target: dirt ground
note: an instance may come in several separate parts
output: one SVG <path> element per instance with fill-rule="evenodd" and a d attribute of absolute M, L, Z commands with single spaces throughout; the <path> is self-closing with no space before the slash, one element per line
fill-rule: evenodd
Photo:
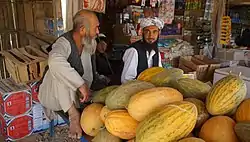
<path fill-rule="evenodd" d="M 55 128 L 55 133 L 54 137 L 50 137 L 49 132 L 50 131 L 46 131 L 42 133 L 36 134 L 34 134 L 28 137 L 18 141 L 16 142 L 80 142 L 80 140 L 78 140 L 70 139 L 68 136 L 68 126 L 60 126 Z M 89 141 L 87 142 L 91 142 L 92 138 L 92 137 L 87 136 L 83 136 Z M 0 137 L 0 142 L 4 142 L 4 139 Z"/>

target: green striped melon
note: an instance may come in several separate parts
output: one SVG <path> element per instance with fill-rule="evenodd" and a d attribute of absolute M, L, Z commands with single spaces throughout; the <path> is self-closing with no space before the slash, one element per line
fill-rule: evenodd
<path fill-rule="evenodd" d="M 197 119 L 198 112 L 196 106 L 192 103 L 186 101 L 182 101 L 166 105 L 166 106 L 148 115 L 139 125 L 136 132 L 136 142 L 168 142 L 177 141 L 189 135 L 192 131 L 195 126 Z"/>
<path fill-rule="evenodd" d="M 186 101 L 193 103 L 197 108 L 198 112 L 197 122 L 195 128 L 199 128 L 208 120 L 209 116 L 209 114 L 207 110 L 206 111 L 206 107 L 205 104 L 201 101 L 197 99 L 193 98 L 188 98 L 183 100 Z"/>
<path fill-rule="evenodd" d="M 94 103 L 100 103 L 105 104 L 106 96 L 112 91 L 117 88 L 118 88 L 118 85 L 113 85 L 115 86 L 110 86 L 100 90 L 101 91 L 96 91 L 98 92 L 94 93 L 92 100 Z"/>
<path fill-rule="evenodd" d="M 223 115 L 233 111 L 245 98 L 247 91 L 246 85 L 245 83 L 240 77 L 232 75 L 228 75 L 220 80 L 213 86 L 208 95 L 206 99 L 206 107 L 209 113 L 213 115 Z"/>
<path fill-rule="evenodd" d="M 207 84 L 195 79 L 185 78 L 180 78 L 182 79 L 178 79 L 177 82 L 173 83 L 173 87 L 180 91 L 183 94 L 184 98 L 194 98 L 202 100 L 204 100 L 208 94 L 211 87 Z"/>
<path fill-rule="evenodd" d="M 167 69 L 159 73 L 152 77 L 150 82 L 159 87 L 163 86 L 164 87 L 168 87 L 171 81 L 174 80 L 178 79 L 183 77 L 184 71 L 180 69 L 176 68 L 170 68 L 172 69 Z"/>
<path fill-rule="evenodd" d="M 108 109 L 112 110 L 119 109 L 123 109 L 127 107 L 131 96 L 136 94 L 137 93 L 146 89 L 154 88 L 155 87 L 152 83 L 143 81 L 135 80 L 134 81 L 130 81 L 124 84 L 123 84 L 108 94 L 107 99 L 106 97 L 105 103 L 108 108 Z"/>

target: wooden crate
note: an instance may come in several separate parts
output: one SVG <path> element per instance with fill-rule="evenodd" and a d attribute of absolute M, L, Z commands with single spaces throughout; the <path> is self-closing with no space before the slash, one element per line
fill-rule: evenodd
<path fill-rule="evenodd" d="M 25 83 L 31 81 L 40 79 L 42 76 L 46 66 L 47 66 L 47 61 L 48 55 L 38 49 L 31 46 L 27 46 L 22 48 L 17 48 L 6 51 L 2 51 L 1 53 L 5 58 L 6 66 L 7 70 L 13 79 L 18 83 Z"/>
<path fill-rule="evenodd" d="M 214 60 L 208 58 L 208 57 L 201 55 L 196 55 L 192 56 L 189 56 L 181 57 L 179 67 L 180 68 L 187 72 L 196 71 L 197 79 L 198 79 L 205 82 L 214 80 L 213 79 L 213 75 L 215 70 L 216 69 L 220 68 L 220 63 Z"/>
<path fill-rule="evenodd" d="M 195 62 L 197 62 L 208 65 L 207 73 L 206 77 L 206 81 L 211 81 L 213 80 L 213 76 L 216 69 L 220 68 L 221 66 L 220 62 L 212 59 L 210 59 L 206 56 L 202 55 L 195 55 L 194 58 L 191 59 Z"/>
<path fill-rule="evenodd" d="M 180 68 L 184 70 L 188 70 L 186 71 L 191 72 L 195 71 L 196 72 L 196 76 L 198 80 L 204 81 L 206 77 L 208 66 L 208 65 L 195 62 L 192 61 L 192 58 L 194 57 L 190 56 L 185 56 L 180 58 L 179 67 Z"/>

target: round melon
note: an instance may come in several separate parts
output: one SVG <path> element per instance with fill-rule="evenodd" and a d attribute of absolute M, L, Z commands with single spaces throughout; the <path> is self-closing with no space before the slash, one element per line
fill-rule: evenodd
<path fill-rule="evenodd" d="M 234 128 L 235 124 L 234 120 L 227 116 L 215 116 L 217 117 L 213 117 L 204 123 L 200 131 L 199 136 L 201 138 L 206 141 L 210 142 L 214 141 L 221 142 L 238 142 L 237 136 L 236 135 L 234 131 Z"/>
<path fill-rule="evenodd" d="M 149 68 L 140 73 L 138 77 L 137 76 L 137 80 L 145 81 L 150 82 L 152 77 L 157 74 L 165 70 L 165 68 L 159 67 L 152 67 L 150 68 Z"/>
<path fill-rule="evenodd" d="M 249 121 L 250 123 L 250 99 L 247 99 L 243 101 L 238 108 L 236 112 L 236 121 L 239 122 Z"/>
<path fill-rule="evenodd" d="M 155 87 L 157 88 L 153 88 L 142 91 L 138 93 L 131 97 L 128 107 L 128 111 L 131 116 L 138 121 L 142 121 L 146 116 L 157 109 L 166 105 L 167 104 L 183 100 L 183 97 L 181 93 L 175 89 L 167 87 Z"/>
<path fill-rule="evenodd" d="M 230 112 L 240 104 L 245 98 L 247 91 L 246 85 L 245 83 L 240 77 L 232 75 L 228 75 L 217 82 L 215 84 L 210 91 L 206 99 L 206 107 L 209 113 L 213 115 L 222 115 L 226 114 Z"/>
<path fill-rule="evenodd" d="M 148 82 L 136 80 L 132 81 L 130 81 L 124 84 L 123 84 L 116 89 L 109 93 L 105 101 L 105 102 L 107 106 L 110 110 L 123 109 L 124 109 L 127 107 L 131 96 L 137 93 L 146 89 L 154 88 L 155 86 L 152 84 Z"/>
<path fill-rule="evenodd" d="M 212 88 L 207 84 L 202 82 L 196 79 L 184 78 L 180 78 L 182 79 L 178 79 L 177 82 L 173 83 L 173 87 L 180 91 L 183 94 L 184 98 L 194 98 L 202 100 L 205 100 L 206 96 L 208 95 L 209 91 Z"/>
<path fill-rule="evenodd" d="M 129 140 L 134 138 L 136 134 L 136 130 L 138 123 L 138 121 L 137 121 L 130 116 L 126 110 L 115 110 L 108 113 L 108 114 L 105 121 L 105 125 L 108 131 L 115 136 L 120 137 L 118 138 Z"/>
<path fill-rule="evenodd" d="M 249 136 L 250 132 L 250 122 L 241 122 L 236 124 L 234 129 L 239 139 L 243 142 L 250 142 L 250 134 Z"/>
<path fill-rule="evenodd" d="M 105 129 L 102 130 L 98 132 L 98 133 L 94 138 L 93 140 L 92 138 L 92 142 L 121 142 L 123 141 L 119 138 L 111 134 Z"/>
<path fill-rule="evenodd" d="M 105 122 L 105 120 L 107 116 L 108 113 L 112 111 L 108 109 L 107 106 L 104 106 L 101 111 L 100 113 L 100 117 L 103 122 Z"/>
<path fill-rule="evenodd" d="M 100 90 L 101 91 L 97 91 L 96 93 L 94 93 L 92 100 L 94 103 L 98 103 L 105 104 L 106 96 L 112 91 L 118 87 L 118 85 L 113 85 L 115 86 L 109 86 L 105 88 Z"/>
<path fill-rule="evenodd" d="M 136 132 L 136 142 L 168 142 L 177 141 L 189 135 L 192 131 L 195 126 L 195 124 L 197 120 L 197 116 L 198 114 L 197 109 L 195 105 L 189 102 L 183 101 L 179 102 L 177 102 L 169 104 L 160 109 L 149 114 L 139 125 Z"/>
<path fill-rule="evenodd" d="M 198 111 L 198 115 L 196 124 L 195 128 L 199 128 L 208 120 L 209 116 L 209 114 L 207 110 L 206 109 L 205 104 L 201 101 L 197 99 L 193 98 L 186 98 L 188 99 L 184 99 L 184 100 L 192 103 L 196 106 Z"/>
<path fill-rule="evenodd" d="M 181 140 L 177 141 L 180 142 L 206 142 L 202 139 L 193 137 L 188 137 L 190 138 L 185 138 Z"/>
<path fill-rule="evenodd" d="M 92 136 L 96 136 L 98 133 L 100 129 L 104 127 L 104 123 L 102 122 L 100 117 L 100 113 L 103 107 L 103 105 L 101 104 L 93 103 L 89 105 L 83 110 L 81 117 L 80 124 L 83 130 L 87 135 Z"/>

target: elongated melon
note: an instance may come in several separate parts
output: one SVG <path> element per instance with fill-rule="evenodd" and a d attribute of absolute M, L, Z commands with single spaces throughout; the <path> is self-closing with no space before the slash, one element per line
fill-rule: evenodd
<path fill-rule="evenodd" d="M 105 102 L 107 106 L 110 110 L 121 109 L 123 109 L 127 107 L 131 96 L 136 94 L 137 93 L 146 89 L 154 88 L 155 86 L 152 84 L 148 82 L 136 80 L 135 81 L 131 81 L 120 86 L 116 89 L 111 92 L 107 97 Z"/>
<path fill-rule="evenodd" d="M 138 77 L 137 76 L 137 80 L 145 81 L 149 82 L 150 81 L 152 77 L 161 72 L 167 69 L 160 67 L 151 67 L 153 68 L 149 68 L 140 73 Z"/>
<path fill-rule="evenodd" d="M 119 87 L 117 86 L 119 85 L 113 85 L 115 86 L 110 86 L 100 90 L 101 91 L 99 91 L 95 93 L 94 92 L 94 97 L 92 99 L 93 102 L 96 103 L 100 103 L 105 104 L 106 96 L 113 90 Z"/>
<path fill-rule="evenodd" d="M 181 101 L 166 105 L 166 106 L 148 115 L 139 125 L 136 132 L 136 142 L 168 142 L 177 141 L 187 136 L 193 129 L 197 120 L 197 116 L 198 114 L 197 109 L 195 105 L 189 102 L 183 101 Z"/>
<path fill-rule="evenodd" d="M 136 129 L 138 125 L 138 122 L 130 116 L 126 110 L 115 110 L 109 113 L 108 114 L 105 121 L 105 125 L 108 131 L 115 136 L 120 137 L 118 138 L 129 140 L 134 138 L 136 134 Z"/>
<path fill-rule="evenodd" d="M 157 88 L 153 88 L 142 91 L 131 97 L 128 107 L 128 111 L 131 116 L 138 121 L 142 121 L 146 116 L 155 110 L 167 104 L 183 100 L 183 97 L 181 93 L 175 89 L 167 87 L 155 87 Z"/>
<path fill-rule="evenodd" d="M 205 104 L 201 101 L 197 99 L 193 98 L 187 98 L 183 100 L 186 101 L 187 101 L 192 103 L 196 106 L 198 111 L 198 115 L 196 124 L 195 128 L 199 128 L 207 121 L 209 117 L 209 113 L 208 112 L 206 109 L 206 108 Z"/>
<path fill-rule="evenodd" d="M 180 91 L 183 94 L 184 98 L 194 98 L 204 100 L 208 94 L 211 88 L 209 85 L 200 81 L 195 79 L 185 78 L 180 78 L 182 79 L 178 79 L 176 83 L 173 84 L 173 87 Z"/>
<path fill-rule="evenodd" d="M 172 80 L 176 80 L 177 79 L 182 78 L 183 74 L 184 74 L 183 70 L 176 68 L 170 68 L 172 69 L 167 69 L 159 73 L 152 77 L 151 81 L 149 81 L 155 85 L 156 86 L 160 86 L 158 87 L 163 86 L 167 87 L 171 84 L 169 84 Z"/>
<path fill-rule="evenodd" d="M 104 106 L 101 111 L 100 114 L 101 121 L 102 120 L 105 124 L 105 120 L 106 118 L 108 113 L 112 111 L 108 109 L 107 106 Z"/>
<path fill-rule="evenodd" d="M 227 76 L 218 81 L 212 88 L 209 93 L 206 99 L 206 107 L 209 113 L 213 115 L 222 115 L 226 114 L 230 112 L 240 104 L 245 98 L 247 91 L 246 85 L 244 81 L 237 76 L 232 75 L 228 75 L 230 76 Z"/>

